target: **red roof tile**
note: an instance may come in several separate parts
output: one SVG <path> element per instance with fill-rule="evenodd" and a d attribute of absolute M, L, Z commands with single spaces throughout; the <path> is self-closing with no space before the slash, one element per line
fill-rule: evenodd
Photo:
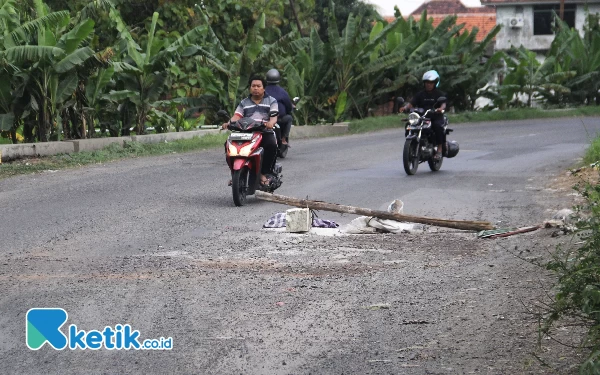
<path fill-rule="evenodd" d="M 449 15 L 457 15 L 456 25 L 465 24 L 464 30 L 471 30 L 476 26 L 478 30 L 476 41 L 482 41 L 496 25 L 496 14 L 494 9 L 483 7 L 476 8 L 466 7 L 458 0 L 432 0 L 427 3 L 423 4 L 420 8 L 426 7 L 427 11 L 427 17 L 433 20 L 433 26 L 439 25 L 442 20 Z M 412 16 L 415 20 L 419 20 L 422 12 L 417 9 Z M 386 21 L 390 22 L 394 20 L 394 17 L 385 17 Z M 440 4 L 444 4 L 444 6 L 437 6 Z M 447 12 L 441 10 L 452 10 Z"/>
<path fill-rule="evenodd" d="M 478 32 L 476 38 L 477 41 L 482 41 L 496 25 L 496 14 L 456 14 L 457 18 L 456 25 L 465 24 L 463 30 L 467 30 L 471 31 L 474 27 L 478 27 Z M 427 18 L 433 18 L 433 25 L 434 27 L 440 24 L 441 22 L 447 15 L 432 15 Z M 414 16 L 415 20 L 419 20 L 421 16 Z"/>

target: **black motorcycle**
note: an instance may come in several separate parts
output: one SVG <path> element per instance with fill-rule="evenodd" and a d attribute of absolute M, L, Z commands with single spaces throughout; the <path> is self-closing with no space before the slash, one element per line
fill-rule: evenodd
<path fill-rule="evenodd" d="M 448 128 L 448 119 L 444 115 L 444 140 L 442 144 L 442 155 L 436 159 L 435 155 L 437 147 L 435 140 L 430 117 L 436 109 L 446 101 L 446 97 L 440 97 L 436 102 L 433 109 L 425 110 L 417 108 L 409 114 L 405 131 L 406 140 L 404 145 L 403 154 L 403 164 L 405 172 L 409 175 L 414 175 L 416 172 L 420 163 L 427 161 L 431 171 L 439 171 L 442 165 L 444 157 L 449 158 L 455 157 L 459 150 L 459 146 L 457 142 L 453 141 L 448 142 L 445 136 L 451 133 L 453 129 Z M 397 98 L 398 106 L 401 106 L 404 102 L 403 98 Z"/>

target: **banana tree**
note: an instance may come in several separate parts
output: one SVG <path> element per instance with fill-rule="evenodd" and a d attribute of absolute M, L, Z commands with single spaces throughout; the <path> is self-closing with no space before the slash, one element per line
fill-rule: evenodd
<path fill-rule="evenodd" d="M 564 100 L 569 99 L 576 103 L 588 103 L 586 104 L 598 103 L 598 91 L 600 87 L 598 80 L 600 77 L 600 28 L 598 25 L 599 16 L 591 14 L 587 16 L 584 36 L 582 37 L 577 30 L 571 30 L 565 22 L 556 17 L 557 29 L 557 34 L 547 55 L 555 58 L 556 63 L 554 69 L 556 73 L 573 71 L 576 73 L 564 84 L 571 90 L 569 98 L 559 98 Z M 548 99 L 554 102 L 553 98 Z"/>
<path fill-rule="evenodd" d="M 407 85 L 416 87 L 420 81 L 420 77 L 425 70 L 458 66 L 458 57 L 453 55 L 444 55 L 443 51 L 451 40 L 460 32 L 464 25 L 456 25 L 456 16 L 446 17 L 437 27 L 433 27 L 431 19 L 427 19 L 425 11 L 417 23 L 412 17 L 406 20 L 399 16 L 385 26 L 378 23 L 374 25 L 367 39 L 357 32 L 360 18 L 353 16 L 349 17 L 342 37 L 338 36 L 336 27 L 330 27 L 330 40 L 334 54 L 335 75 L 338 88 L 338 100 L 336 104 L 336 121 L 347 109 L 349 100 L 359 117 L 366 116 L 366 111 L 372 98 L 386 99 L 388 93 L 396 92 Z M 335 18 L 331 22 L 335 26 Z"/>
<path fill-rule="evenodd" d="M 67 12 L 59 12 L 49 13 L 42 0 L 34 0 L 36 18 L 17 27 L 9 33 L 4 32 L 3 48 L 0 52 L 0 59 L 10 62 L 11 66 L 21 71 L 21 77 L 27 74 L 26 84 L 21 92 L 23 96 L 28 96 L 30 108 L 37 113 L 38 120 L 36 134 L 39 141 L 49 141 L 50 132 L 54 130 L 59 138 L 61 120 L 59 116 L 60 107 L 74 92 L 78 84 L 76 70 L 97 59 L 93 50 L 86 45 L 94 29 L 94 22 L 90 20 L 83 21 L 70 29 L 69 24 L 70 18 Z"/>
<path fill-rule="evenodd" d="M 159 14 L 154 12 L 146 41 L 145 52 L 139 52 L 143 49 L 136 43 L 116 10 L 111 9 L 111 18 L 115 23 L 121 37 L 120 50 L 116 53 L 123 58 L 123 70 L 117 74 L 117 79 L 120 89 L 109 93 L 108 98 L 116 102 L 121 102 L 125 100 L 131 101 L 136 107 L 136 134 L 145 134 L 145 124 L 148 116 L 151 112 L 155 115 L 173 121 L 171 117 L 160 110 L 157 103 L 161 96 L 168 91 L 169 87 L 168 67 L 182 58 L 191 56 L 201 49 L 195 44 L 206 31 L 206 26 L 198 26 L 169 44 L 167 40 L 156 35 L 156 30 Z"/>
<path fill-rule="evenodd" d="M 434 28 L 432 19 L 427 19 L 427 14 L 425 10 L 417 22 L 411 17 L 406 21 L 400 18 L 398 31 L 390 35 L 387 41 L 388 58 L 393 58 L 395 63 L 389 77 L 392 81 L 383 92 L 400 91 L 410 95 L 422 89 L 421 79 L 423 72 L 431 69 L 440 70 L 450 70 L 458 66 L 458 57 L 451 54 L 444 54 L 447 45 L 463 29 L 464 25 L 456 25 L 456 16 L 449 16 L 445 18 Z"/>
<path fill-rule="evenodd" d="M 317 30 L 312 27 L 309 38 L 299 39 L 293 43 L 296 54 L 282 61 L 284 68 L 284 75 L 287 79 L 287 90 L 292 97 L 297 96 L 301 98 L 296 107 L 295 115 L 301 124 L 307 124 L 316 123 L 320 117 L 333 118 L 333 112 L 323 105 L 327 102 L 327 92 L 331 92 L 335 88 L 327 86 L 332 74 L 332 69 L 329 58 L 329 51 L 326 45 L 321 39 Z"/>
<path fill-rule="evenodd" d="M 197 47 L 199 65 L 198 69 L 200 84 L 204 89 L 206 94 L 215 96 L 223 108 L 227 108 L 232 114 L 247 87 L 247 82 L 253 72 L 255 62 L 263 49 L 264 43 L 261 32 L 265 27 L 265 15 L 261 13 L 252 27 L 245 35 L 244 39 L 240 43 L 242 51 L 227 51 L 208 22 L 208 16 L 200 9 L 207 32 L 205 36 L 205 47 Z"/>
<path fill-rule="evenodd" d="M 117 104 L 109 100 L 106 92 L 107 88 L 115 84 L 113 78 L 115 74 L 115 67 L 119 63 L 114 63 L 106 68 L 99 69 L 94 76 L 90 77 L 88 84 L 85 87 L 85 93 L 86 105 L 81 109 L 90 122 L 93 128 L 95 124 L 99 124 L 102 131 L 108 130 L 111 136 L 119 136 L 119 129 L 117 117 Z"/>
<path fill-rule="evenodd" d="M 399 17 L 385 27 L 381 24 L 375 24 L 371 32 L 367 46 L 371 45 L 370 54 L 361 61 L 357 59 L 357 66 L 358 74 L 355 74 L 354 81 L 350 91 L 356 111 L 359 116 L 363 117 L 373 101 L 384 102 L 388 101 L 391 93 L 404 89 L 406 85 L 413 86 L 420 82 L 420 75 L 426 70 L 444 66 L 452 65 L 456 59 L 454 56 L 444 56 L 442 52 L 443 48 L 462 27 L 455 25 L 455 17 L 449 17 L 441 22 L 435 29 L 424 15 L 420 22 L 416 23 L 412 17 L 407 20 Z"/>
<path fill-rule="evenodd" d="M 490 56 L 486 56 L 486 51 L 502 27 L 496 25 L 481 42 L 475 41 L 479 30 L 475 27 L 470 31 L 465 31 L 460 35 L 450 40 L 445 50 L 444 55 L 457 57 L 457 64 L 440 68 L 440 72 L 444 78 L 444 84 L 448 89 L 448 96 L 450 101 L 457 110 L 474 110 L 475 102 L 480 95 L 480 91 L 496 78 L 497 74 L 504 68 L 503 54 L 499 51 L 495 52 Z"/>
<path fill-rule="evenodd" d="M 40 29 L 38 33 L 37 45 L 24 45 L 8 48 L 0 54 L 0 58 L 3 57 L 19 66 L 30 66 L 27 70 L 31 76 L 30 84 L 27 89 L 31 97 L 32 108 L 38 113 L 38 121 L 37 136 L 40 141 L 48 141 L 51 131 L 56 130 L 56 134 L 60 138 L 60 126 L 62 122 L 59 114 L 61 105 L 75 92 L 78 85 L 77 69 L 82 68 L 92 60 L 98 61 L 95 52 L 85 44 L 92 33 L 94 28 L 94 21 L 88 20 L 61 34 L 61 30 L 53 30 L 49 28 Z M 55 121 L 59 128 L 54 127 Z"/>
<path fill-rule="evenodd" d="M 3 84 L 0 87 L 0 132 L 10 132 L 13 143 L 16 143 L 16 129 L 19 123 L 19 118 L 15 116 L 14 109 L 17 99 L 14 89 L 18 84 L 18 78 L 20 71 L 16 66 L 9 61 L 3 61 L 0 65 L 0 80 Z M 0 0 L 0 51 L 5 51 L 5 40 L 10 37 L 10 33 L 19 27 L 21 23 L 20 16 L 16 6 L 16 0 Z"/>
<path fill-rule="evenodd" d="M 513 85 L 517 85 L 519 89 L 518 93 L 525 94 L 527 98 L 526 105 L 531 108 L 534 99 L 556 95 L 556 93 L 565 94 L 569 93 L 570 89 L 561 83 L 572 76 L 576 73 L 572 71 L 555 72 L 554 69 L 556 58 L 551 56 L 546 58 L 542 63 L 538 61 L 536 53 L 528 50 L 522 46 L 512 51 L 515 57 L 514 59 L 507 59 L 508 72 L 503 84 Z"/>

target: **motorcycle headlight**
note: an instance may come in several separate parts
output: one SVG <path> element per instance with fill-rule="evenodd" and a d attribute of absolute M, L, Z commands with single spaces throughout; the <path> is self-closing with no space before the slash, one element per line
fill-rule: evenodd
<path fill-rule="evenodd" d="M 420 116 L 416 113 L 410 113 L 408 117 L 408 120 L 410 125 L 417 125 L 420 119 Z"/>

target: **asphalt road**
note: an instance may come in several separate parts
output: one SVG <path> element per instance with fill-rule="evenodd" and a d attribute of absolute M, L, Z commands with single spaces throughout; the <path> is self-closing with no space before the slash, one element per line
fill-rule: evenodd
<path fill-rule="evenodd" d="M 222 149 L 132 160 L 0 180 L 0 313 L 0 373 L 242 373 L 246 374 L 397 373 L 538 373 L 528 353 L 535 349 L 537 321 L 523 312 L 523 304 L 534 300 L 551 276 L 516 259 L 506 248 L 526 248 L 529 253 L 546 251 L 552 244 L 544 232 L 494 242 L 477 240 L 472 233 L 432 229 L 420 234 L 339 236 L 293 235 L 260 229 L 265 220 L 287 207 L 251 199 L 246 207 L 234 208 Z M 519 226 L 539 223 L 570 202 L 552 189 L 552 179 L 577 162 L 592 137 L 600 130 L 599 118 L 582 118 L 457 125 L 451 138 L 461 143 L 457 158 L 445 160 L 441 171 L 433 173 L 423 163 L 415 176 L 406 176 L 401 165 L 403 134 L 396 130 L 360 135 L 294 141 L 284 164 L 284 183 L 278 194 L 384 210 L 393 199 L 402 199 L 405 213 L 451 219 L 486 220 L 500 226 Z M 70 315 L 61 332 L 74 323 L 79 330 L 97 330 L 129 323 L 144 338 L 172 337 L 172 351 L 118 350 L 54 350 L 47 344 L 35 352 L 26 347 L 25 326 L 27 310 L 38 307 L 63 308 Z M 320 211 L 319 216 L 345 225 L 356 217 Z"/>

